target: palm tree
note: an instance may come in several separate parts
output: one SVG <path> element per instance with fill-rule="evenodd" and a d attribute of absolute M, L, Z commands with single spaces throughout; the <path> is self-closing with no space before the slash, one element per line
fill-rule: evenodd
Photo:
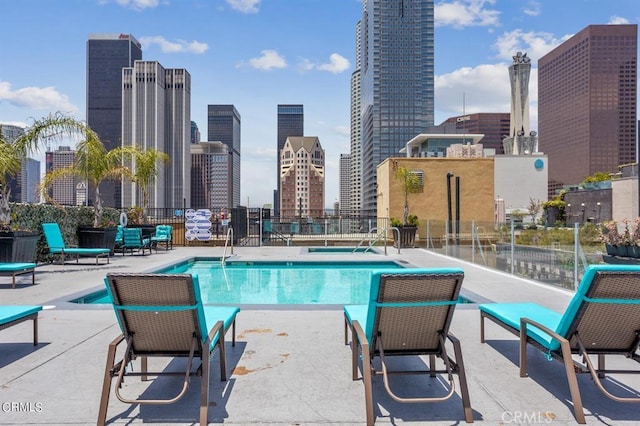
<path fill-rule="evenodd" d="M 408 193 L 415 193 L 419 192 L 422 188 L 421 181 L 418 175 L 407 168 L 407 167 L 402 166 L 397 168 L 395 174 L 395 178 L 398 179 L 402 182 L 402 188 L 404 195 L 403 225 L 409 225 L 409 210 Z"/>
<path fill-rule="evenodd" d="M 9 177 L 16 177 L 21 168 L 21 161 L 15 146 L 7 142 L 2 133 L 0 125 L 0 228 L 8 227 L 11 219 L 11 213 L 9 203 L 9 199 L 11 190 L 8 184 Z"/>
<path fill-rule="evenodd" d="M 0 210 L 0 227 L 6 228 L 10 226 L 11 214 L 9 202 L 10 190 L 8 186 L 8 177 L 17 176 L 22 164 L 22 160 L 27 158 L 30 153 L 37 151 L 45 142 L 54 137 L 65 137 L 69 138 L 84 137 L 88 134 L 94 134 L 84 123 L 59 113 L 55 113 L 38 120 L 34 120 L 33 124 L 11 144 L 0 134 Z"/>
<path fill-rule="evenodd" d="M 117 148 L 107 151 L 104 145 L 95 132 L 87 128 L 86 137 L 76 147 L 76 156 L 73 164 L 65 168 L 59 169 L 45 175 L 41 187 L 41 192 L 47 198 L 47 188 L 57 179 L 71 176 L 86 180 L 95 189 L 94 214 L 94 227 L 100 227 L 102 222 L 103 208 L 99 190 L 100 184 L 107 179 L 133 178 L 130 169 L 122 164 L 122 160 L 129 152 L 123 148 Z"/>
<path fill-rule="evenodd" d="M 142 196 L 143 218 L 146 217 L 146 211 L 149 205 L 149 189 L 153 183 L 158 174 L 158 163 L 169 163 L 170 157 L 165 153 L 154 149 L 142 150 L 136 147 L 130 151 L 134 161 L 134 165 L 133 180 L 141 190 Z"/>

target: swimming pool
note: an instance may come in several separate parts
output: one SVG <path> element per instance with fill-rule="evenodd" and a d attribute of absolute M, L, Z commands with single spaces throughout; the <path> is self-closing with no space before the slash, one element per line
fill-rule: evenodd
<path fill-rule="evenodd" d="M 159 273 L 194 273 L 198 275 L 204 304 L 343 304 L 362 304 L 368 301 L 370 277 L 373 271 L 384 269 L 399 269 L 405 267 L 394 261 L 368 262 L 344 261 L 340 262 L 260 261 L 227 261 L 223 268 L 219 259 L 209 260 L 198 258 L 153 271 Z M 105 290 L 74 299 L 74 303 L 106 304 L 110 302 Z"/>

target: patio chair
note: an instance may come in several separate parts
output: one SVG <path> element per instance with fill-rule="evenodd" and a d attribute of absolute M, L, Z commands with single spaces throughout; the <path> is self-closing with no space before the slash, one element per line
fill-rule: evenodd
<path fill-rule="evenodd" d="M 437 269 L 417 268 L 400 270 L 377 271 L 372 274 L 370 286 L 370 300 L 368 305 L 344 306 L 346 345 L 350 329 L 352 338 L 352 380 L 358 380 L 358 354 L 360 349 L 362 356 L 362 372 L 365 391 L 366 419 L 368 425 L 373 425 L 375 421 L 372 387 L 372 375 L 382 375 L 385 390 L 396 402 L 441 402 L 455 395 L 454 374 L 458 374 L 465 421 L 472 424 L 473 419 L 460 343 L 449 331 L 450 325 L 464 275 L 460 268 L 441 268 Z M 445 373 L 449 381 L 448 393 L 442 396 L 405 398 L 397 396 L 390 388 L 389 375 L 394 374 L 414 374 L 427 373 L 432 377 Z M 424 371 L 388 371 L 386 356 L 429 355 L 429 369 Z M 455 360 L 450 357 L 445 346 L 447 338 L 453 345 Z M 436 356 L 444 362 L 444 369 L 436 369 Z M 373 359 L 379 356 L 381 371 L 375 369 Z"/>
<path fill-rule="evenodd" d="M 172 237 L 172 225 L 157 225 L 155 229 L 155 234 L 151 237 L 151 241 L 152 245 L 156 248 L 156 253 L 158 244 L 164 244 L 167 251 L 173 248 Z"/>
<path fill-rule="evenodd" d="M 209 402 L 209 366 L 213 350 L 217 347 L 220 355 L 220 376 L 223 381 L 227 379 L 225 352 L 225 333 L 232 327 L 232 345 L 235 346 L 235 320 L 240 308 L 225 306 L 203 306 L 197 275 L 185 274 L 146 274 L 108 273 L 105 281 L 122 334 L 109 344 L 97 425 L 105 424 L 112 379 L 116 376 L 115 394 L 120 401 L 131 404 L 169 404 L 177 401 L 185 395 L 192 375 L 201 375 L 200 424 L 206 426 Z M 124 377 L 139 376 L 144 380 L 149 376 L 157 376 L 176 375 L 184 377 L 183 386 L 177 394 L 166 399 L 131 399 L 122 395 L 120 390 Z M 177 372 L 147 372 L 147 357 L 187 357 L 185 371 Z M 142 358 L 140 372 L 126 371 L 136 357 Z M 118 344 L 126 342 L 122 360 L 115 363 Z M 195 358 L 200 358 L 201 363 L 194 372 L 191 366 Z"/>
<path fill-rule="evenodd" d="M 6 263 L 0 263 L 0 275 L 5 276 L 12 275 L 12 288 L 15 288 L 16 282 L 16 275 L 31 273 L 32 275 L 32 284 L 35 284 L 35 270 L 36 264 L 28 262 L 27 263 L 10 262 Z"/>
<path fill-rule="evenodd" d="M 4 329 L 28 320 L 33 320 L 33 344 L 35 347 L 38 343 L 38 313 L 42 310 L 42 306 L 30 305 L 5 305 L 0 307 L 0 330 Z"/>
<path fill-rule="evenodd" d="M 563 315 L 534 303 L 499 303 L 479 305 L 481 320 L 480 339 L 485 343 L 484 318 L 489 319 L 520 338 L 520 377 L 527 377 L 527 343 L 543 351 L 548 356 L 564 363 L 576 420 L 582 424 L 586 423 L 576 373 L 589 373 L 598 389 L 608 397 L 619 402 L 640 402 L 640 398 L 615 396 L 606 389 L 600 380 L 608 373 L 640 373 L 639 369 L 619 370 L 605 370 L 605 355 L 622 355 L 640 363 L 640 356 L 637 352 L 640 340 L 640 266 L 624 265 L 593 265 L 588 267 L 574 296 Z M 597 355 L 598 367 L 594 366 L 590 355 Z M 581 356 L 582 363 L 573 359 L 572 353 Z"/>
<path fill-rule="evenodd" d="M 142 233 L 142 228 L 123 228 L 123 242 L 121 247 L 123 256 L 128 249 L 133 256 L 133 250 L 141 251 L 144 256 L 146 250 L 148 250 L 151 255 L 151 238 L 143 238 Z"/>
<path fill-rule="evenodd" d="M 43 223 L 42 225 L 45 237 L 50 254 L 59 254 L 61 259 L 61 264 L 65 264 L 65 255 L 76 256 L 76 263 L 79 263 L 79 256 L 95 256 L 97 265 L 100 257 L 106 257 L 108 264 L 109 262 L 111 249 L 107 248 L 82 248 L 74 246 L 67 246 L 64 241 L 61 231 L 57 223 Z"/>

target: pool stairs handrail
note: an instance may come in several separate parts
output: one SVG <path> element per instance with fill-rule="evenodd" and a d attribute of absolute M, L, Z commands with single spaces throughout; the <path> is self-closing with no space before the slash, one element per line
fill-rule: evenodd
<path fill-rule="evenodd" d="M 231 251 L 230 255 L 233 255 L 233 228 L 229 227 L 226 234 L 225 243 L 223 254 L 221 261 L 221 264 L 224 266 L 226 259 L 227 248 L 228 248 L 230 242 Z"/>
<path fill-rule="evenodd" d="M 397 234 L 398 242 L 400 239 L 400 230 L 396 227 L 387 227 L 383 228 L 381 232 L 372 240 L 370 238 L 370 234 L 377 232 L 378 228 L 373 226 L 369 231 L 362 239 L 357 246 L 353 251 L 354 254 L 362 245 L 367 238 L 369 238 L 369 242 L 368 246 L 365 250 L 365 253 L 372 248 L 375 243 L 382 238 L 384 243 L 384 254 L 387 255 L 387 244 L 386 235 L 389 230 L 391 230 Z M 398 254 L 400 254 L 400 244 L 398 244 Z"/>

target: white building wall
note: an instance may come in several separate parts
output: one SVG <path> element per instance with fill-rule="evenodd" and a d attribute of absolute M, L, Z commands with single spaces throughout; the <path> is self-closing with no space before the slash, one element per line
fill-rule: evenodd
<path fill-rule="evenodd" d="M 542 202 L 547 201 L 548 175 L 548 159 L 546 155 L 535 155 L 531 156 L 494 156 L 494 180 L 495 190 L 494 199 L 503 198 L 505 210 L 509 212 L 516 209 L 528 211 L 531 199 Z"/>
<path fill-rule="evenodd" d="M 639 208 L 638 203 L 638 177 L 629 177 L 627 178 L 622 178 L 611 181 L 612 193 L 612 219 L 620 225 L 624 219 L 629 219 L 633 221 L 638 215 Z"/>

